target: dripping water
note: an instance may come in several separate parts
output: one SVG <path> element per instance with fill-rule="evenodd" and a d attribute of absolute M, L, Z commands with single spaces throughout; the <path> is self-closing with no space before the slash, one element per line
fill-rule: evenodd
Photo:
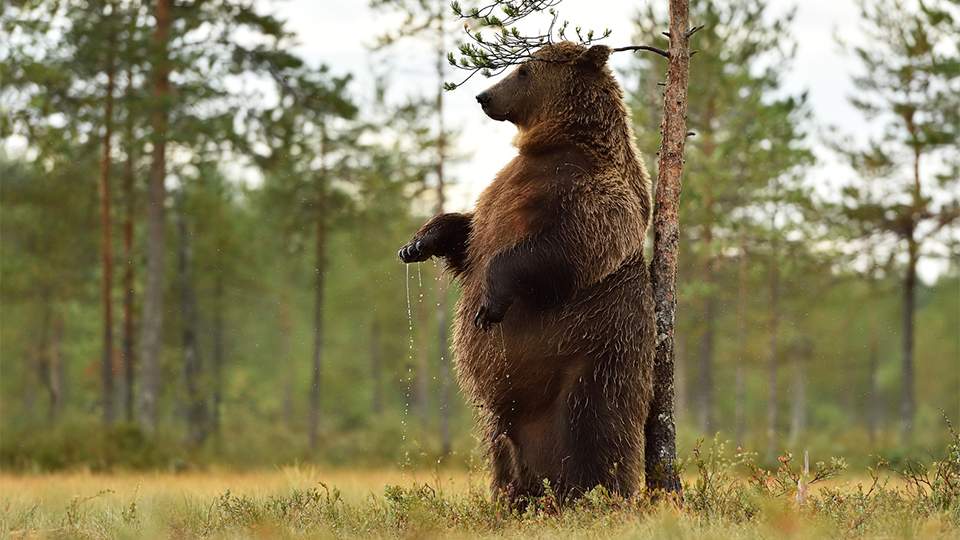
<path fill-rule="evenodd" d="M 409 414 L 410 394 L 410 386 L 409 382 L 412 375 L 411 366 L 412 366 L 414 349 L 414 340 L 412 322 L 412 307 L 410 297 L 410 264 L 405 265 L 406 274 L 405 278 L 406 298 L 406 302 L 408 318 L 408 371 L 406 377 L 402 377 L 400 382 L 404 389 L 404 413 L 401 420 L 402 428 L 402 439 L 401 448 L 405 448 L 406 444 L 407 419 Z M 405 481 L 405 472 L 406 468 L 402 466 L 402 476 Z"/>

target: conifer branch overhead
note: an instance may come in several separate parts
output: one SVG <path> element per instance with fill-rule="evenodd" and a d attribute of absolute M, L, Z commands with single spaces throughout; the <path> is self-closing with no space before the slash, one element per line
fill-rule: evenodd
<path fill-rule="evenodd" d="M 588 46 L 611 35 L 611 29 L 606 29 L 598 38 L 593 30 L 584 31 L 581 27 L 574 27 L 574 36 L 567 36 L 569 23 L 565 21 L 557 27 L 558 15 L 554 8 L 563 0 L 491 0 L 484 6 L 465 9 L 455 0 L 450 5 L 458 20 L 467 20 L 463 28 L 469 40 L 458 47 L 459 58 L 452 52 L 447 55 L 448 63 L 455 68 L 470 72 L 465 79 L 457 83 L 444 83 L 445 90 L 453 90 L 474 76 L 478 72 L 487 77 L 497 76 L 511 66 L 517 65 L 530 58 L 535 51 L 543 46 L 554 42 L 554 29 L 559 40 L 575 39 L 581 45 Z M 540 13 L 545 11 L 553 18 L 546 32 L 536 35 L 524 35 L 514 24 L 533 13 Z M 628 46 L 613 49 L 614 52 L 643 49 L 669 58 L 668 51 L 648 46 Z M 490 29 L 493 35 L 489 37 L 475 28 Z"/>
<path fill-rule="evenodd" d="M 568 21 L 564 22 L 557 27 L 558 14 L 553 8 L 563 0 L 492 0 L 489 4 L 464 10 L 458 1 L 452 1 L 451 7 L 458 20 L 474 21 L 476 27 L 490 30 L 493 35 L 489 37 L 479 30 L 472 29 L 470 22 L 464 23 L 464 30 L 470 41 L 458 46 L 459 60 L 452 51 L 446 58 L 452 67 L 471 72 L 461 83 L 444 83 L 444 89 L 451 90 L 457 88 L 478 72 L 487 77 L 498 75 L 511 66 L 519 64 L 532 56 L 533 52 L 543 46 L 554 42 L 554 29 L 559 40 L 571 39 L 567 37 Z M 545 11 L 553 18 L 546 32 L 536 35 L 523 35 L 514 25 L 524 17 Z M 577 26 L 574 30 L 576 40 L 581 44 L 587 46 L 610 35 L 612 30 L 606 29 L 600 37 L 596 37 L 593 30 L 584 31 Z"/>

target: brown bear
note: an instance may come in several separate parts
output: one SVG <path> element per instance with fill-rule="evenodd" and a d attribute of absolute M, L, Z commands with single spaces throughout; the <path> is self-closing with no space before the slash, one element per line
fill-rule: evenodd
<path fill-rule="evenodd" d="M 635 145 L 630 114 L 623 101 L 623 93 L 606 64 L 611 48 L 598 45 L 588 48 L 568 42 L 545 45 L 501 81 L 476 97 L 486 114 L 497 121 L 510 121 L 519 129 L 514 141 L 519 153 L 483 191 L 473 213 L 444 213 L 431 218 L 398 254 L 406 264 L 441 256 L 463 287 L 456 310 L 454 344 L 459 381 L 481 410 L 483 439 L 488 447 L 494 497 L 505 495 L 513 500 L 544 494 L 545 479 L 560 497 L 576 496 L 598 485 L 625 496 L 638 489 L 642 467 L 643 429 L 651 400 L 654 339 L 653 300 L 643 250 L 651 213 L 651 182 Z"/>

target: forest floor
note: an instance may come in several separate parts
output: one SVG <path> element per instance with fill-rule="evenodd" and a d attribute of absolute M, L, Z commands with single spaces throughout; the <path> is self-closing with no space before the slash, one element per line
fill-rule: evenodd
<path fill-rule="evenodd" d="M 685 473 L 685 497 L 682 506 L 665 499 L 653 503 L 644 493 L 625 500 L 597 488 L 579 501 L 558 505 L 552 496 L 536 499 L 521 512 L 490 500 L 482 472 L 462 470 L 419 471 L 408 469 L 337 470 L 303 466 L 260 472 L 203 471 L 153 472 L 12 474 L 0 472 L 0 538 L 481 538 L 714 538 L 731 539 L 776 538 L 960 538 L 960 482 L 950 458 L 910 472 L 876 469 L 840 474 L 843 463 L 819 464 L 807 475 L 788 456 L 779 471 L 764 471 L 741 459 L 726 459 L 711 451 L 699 452 Z M 800 505 L 796 481 L 811 482 Z"/>

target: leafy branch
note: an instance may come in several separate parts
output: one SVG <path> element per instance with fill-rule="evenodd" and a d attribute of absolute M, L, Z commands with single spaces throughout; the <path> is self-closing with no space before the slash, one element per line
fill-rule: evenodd
<path fill-rule="evenodd" d="M 554 28 L 557 27 L 558 14 L 553 8 L 563 0 L 495 0 L 489 4 L 464 11 L 458 1 L 452 2 L 451 7 L 458 20 L 478 21 L 475 26 L 491 29 L 493 37 L 486 37 L 479 31 L 473 31 L 469 22 L 463 25 L 469 41 L 458 46 L 459 60 L 452 52 L 447 55 L 448 63 L 455 68 L 471 72 L 461 83 L 444 83 L 445 90 L 453 90 L 471 78 L 478 72 L 487 77 L 498 75 L 511 66 L 516 65 L 531 57 L 534 51 L 547 44 L 553 43 Z M 524 35 L 513 25 L 529 15 L 545 11 L 552 17 L 548 31 L 537 35 Z M 593 30 L 584 31 L 579 27 L 575 27 L 574 32 L 579 43 L 585 46 L 610 35 L 611 30 L 607 29 L 597 38 Z M 555 30 L 559 40 L 566 40 L 569 22 L 565 21 Z"/>

